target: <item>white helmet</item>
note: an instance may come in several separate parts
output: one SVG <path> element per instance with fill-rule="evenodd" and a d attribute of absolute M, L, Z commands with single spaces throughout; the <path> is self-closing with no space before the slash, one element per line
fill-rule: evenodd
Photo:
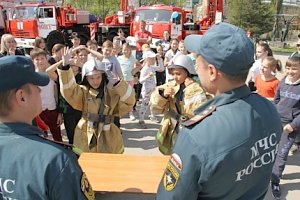
<path fill-rule="evenodd" d="M 101 73 L 105 73 L 105 67 L 104 63 L 100 61 L 93 58 L 94 59 L 91 59 L 84 63 L 84 64 L 82 68 L 82 80 L 83 80 L 85 76 L 93 75 L 96 74 Z"/>
<path fill-rule="evenodd" d="M 180 54 L 175 55 L 175 56 L 172 60 L 170 65 L 167 67 L 171 69 L 172 68 L 184 68 L 191 74 L 197 75 L 195 74 L 197 74 L 195 70 L 194 64 L 191 58 L 188 56 L 180 53 Z"/>

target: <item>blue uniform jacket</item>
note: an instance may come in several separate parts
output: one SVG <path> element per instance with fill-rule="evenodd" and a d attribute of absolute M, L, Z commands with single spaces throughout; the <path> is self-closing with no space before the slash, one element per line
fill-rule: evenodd
<path fill-rule="evenodd" d="M 293 129 L 298 131 L 299 133 L 300 125 L 300 83 L 294 84 L 287 84 L 286 82 L 286 78 L 285 78 L 281 80 L 281 81 L 277 91 L 275 95 L 274 103 L 276 104 L 276 107 L 280 117 L 282 123 L 286 124 L 290 124 L 293 128 Z"/>
<path fill-rule="evenodd" d="M 86 199 L 81 189 L 81 183 L 83 174 L 75 155 L 71 150 L 40 137 L 39 134 L 43 134 L 36 127 L 22 123 L 0 123 L 0 199 L 10 199 L 27 200 L 40 199 L 49 200 L 47 199 L 65 200 L 69 199 L 76 200 Z"/>
<path fill-rule="evenodd" d="M 272 168 L 276 155 L 276 148 L 280 139 L 281 129 L 281 125 L 280 120 L 275 108 L 272 103 L 256 94 L 252 94 L 247 86 L 243 86 L 217 96 L 203 105 L 195 111 L 198 117 L 198 122 L 181 129 L 172 154 L 158 189 L 157 199 L 162 200 L 179 199 L 177 200 L 189 199 L 187 200 L 202 199 L 224 200 L 242 199 L 246 200 L 263 199 L 268 189 Z"/>

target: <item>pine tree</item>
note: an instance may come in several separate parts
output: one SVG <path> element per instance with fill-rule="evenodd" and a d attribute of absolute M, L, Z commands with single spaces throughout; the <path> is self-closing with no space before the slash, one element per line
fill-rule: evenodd
<path fill-rule="evenodd" d="M 230 23 L 231 23 L 245 29 L 245 30 L 249 30 L 255 35 L 259 35 L 272 31 L 273 24 L 274 20 L 273 14 L 273 10 L 270 4 L 266 4 L 261 2 L 261 0 L 229 0 L 228 9 L 229 7 L 228 13 L 229 17 L 228 18 Z"/>

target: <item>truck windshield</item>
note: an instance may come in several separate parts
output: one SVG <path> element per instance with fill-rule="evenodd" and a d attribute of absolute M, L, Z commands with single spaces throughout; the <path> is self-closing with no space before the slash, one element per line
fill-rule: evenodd
<path fill-rule="evenodd" d="M 13 19 L 31 19 L 36 17 L 36 13 L 37 9 L 36 7 L 28 7 L 30 6 L 26 7 L 25 6 L 23 7 L 16 7 L 14 10 L 13 15 Z"/>
<path fill-rule="evenodd" d="M 138 10 L 135 17 L 135 21 L 138 22 L 142 20 L 146 21 L 163 22 L 168 22 L 170 21 L 172 12 L 167 10 L 151 9 L 147 10 Z"/>

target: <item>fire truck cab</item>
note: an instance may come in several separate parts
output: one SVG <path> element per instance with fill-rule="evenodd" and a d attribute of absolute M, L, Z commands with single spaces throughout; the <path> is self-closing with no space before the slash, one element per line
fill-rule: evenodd
<path fill-rule="evenodd" d="M 56 7 L 52 5 L 34 4 L 23 4 L 19 5 L 17 4 L 12 12 L 12 17 L 9 21 L 10 33 L 16 37 L 17 45 L 26 48 L 32 47 L 34 42 L 34 38 L 38 36 L 45 38 L 48 36 L 51 31 L 57 30 L 58 26 L 57 21 L 57 14 L 55 8 Z"/>
<path fill-rule="evenodd" d="M 129 44 L 135 46 L 135 42 L 134 35 L 136 32 L 140 30 L 140 21 L 146 21 L 146 30 L 152 33 L 152 38 L 153 36 L 151 47 L 154 48 L 156 43 L 162 38 L 164 31 L 168 31 L 172 38 L 176 38 L 180 40 L 186 37 L 186 35 L 194 33 L 194 34 L 198 34 L 201 27 L 193 22 L 191 11 L 185 11 L 183 8 L 161 4 L 157 4 L 155 5 L 147 6 L 143 6 L 137 9 L 134 20 L 131 24 L 130 33 L 131 37 L 128 37 Z"/>
<path fill-rule="evenodd" d="M 8 19 L 8 23 L 9 31 L 16 39 L 17 45 L 26 48 L 32 48 L 34 43 L 35 38 L 38 36 L 46 39 L 48 46 L 50 50 L 55 43 L 67 43 L 68 35 L 74 31 L 78 32 L 83 39 L 87 40 L 89 37 L 89 29 L 88 25 L 90 24 L 89 15 L 88 11 L 79 10 L 74 8 L 69 5 L 65 7 L 58 7 L 54 5 L 42 3 L 35 4 L 29 3 L 27 4 L 20 4 L 15 6 L 11 13 L 11 17 Z"/>

